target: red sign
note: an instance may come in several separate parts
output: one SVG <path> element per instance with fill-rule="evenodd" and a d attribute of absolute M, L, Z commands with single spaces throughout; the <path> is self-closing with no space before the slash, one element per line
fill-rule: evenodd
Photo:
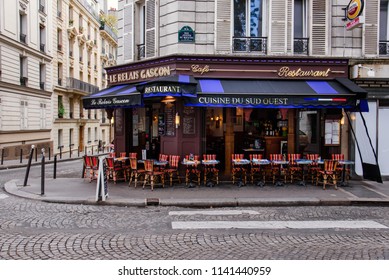
<path fill-rule="evenodd" d="M 364 0 L 351 0 L 348 5 L 346 9 L 346 16 L 348 20 L 353 20 L 360 16 L 363 11 L 364 5 Z"/>

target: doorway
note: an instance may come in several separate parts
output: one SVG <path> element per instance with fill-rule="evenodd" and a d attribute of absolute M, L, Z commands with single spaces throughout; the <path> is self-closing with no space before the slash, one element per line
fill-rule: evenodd
<path fill-rule="evenodd" d="M 296 134 L 297 152 L 301 154 L 304 158 L 306 154 L 310 154 L 314 153 L 317 154 L 321 154 L 320 145 L 320 111 L 316 110 L 308 109 L 301 109 L 297 111 L 297 116 L 298 120 L 297 124 L 298 128 L 298 133 Z"/>

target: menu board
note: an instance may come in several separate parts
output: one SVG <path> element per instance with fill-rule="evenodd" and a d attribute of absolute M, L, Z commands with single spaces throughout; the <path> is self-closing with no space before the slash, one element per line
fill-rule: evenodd
<path fill-rule="evenodd" d="M 184 107 L 182 120 L 183 132 L 184 135 L 191 135 L 195 134 L 195 112 L 194 107 Z"/>
<path fill-rule="evenodd" d="M 115 134 L 120 136 L 123 135 L 123 109 L 116 109 L 115 112 Z"/>
<path fill-rule="evenodd" d="M 164 135 L 165 133 L 165 115 L 163 114 L 159 114 L 158 117 L 158 135 Z"/>
<path fill-rule="evenodd" d="M 174 104 L 169 103 L 165 105 L 165 136 L 175 136 L 175 109 Z"/>
<path fill-rule="evenodd" d="M 329 119 L 325 120 L 325 145 L 328 146 L 336 146 L 340 145 L 340 121 L 338 120 Z"/>

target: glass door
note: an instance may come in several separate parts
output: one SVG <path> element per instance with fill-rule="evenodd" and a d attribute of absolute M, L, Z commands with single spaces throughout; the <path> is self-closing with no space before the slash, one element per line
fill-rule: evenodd
<path fill-rule="evenodd" d="M 320 154 L 320 111 L 316 110 L 306 109 L 302 109 L 297 111 L 297 116 L 298 120 L 297 125 L 296 141 L 297 145 L 297 151 L 304 156 L 307 154 L 315 153 Z"/>

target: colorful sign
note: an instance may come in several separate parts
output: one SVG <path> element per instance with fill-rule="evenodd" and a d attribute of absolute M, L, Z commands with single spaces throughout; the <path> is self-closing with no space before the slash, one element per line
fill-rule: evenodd
<path fill-rule="evenodd" d="M 364 0 L 351 0 L 348 5 L 346 9 L 346 17 L 349 21 L 346 25 L 346 30 L 351 30 L 357 27 L 362 25 L 364 22 L 364 16 L 362 16 L 362 14 L 364 7 Z"/>

